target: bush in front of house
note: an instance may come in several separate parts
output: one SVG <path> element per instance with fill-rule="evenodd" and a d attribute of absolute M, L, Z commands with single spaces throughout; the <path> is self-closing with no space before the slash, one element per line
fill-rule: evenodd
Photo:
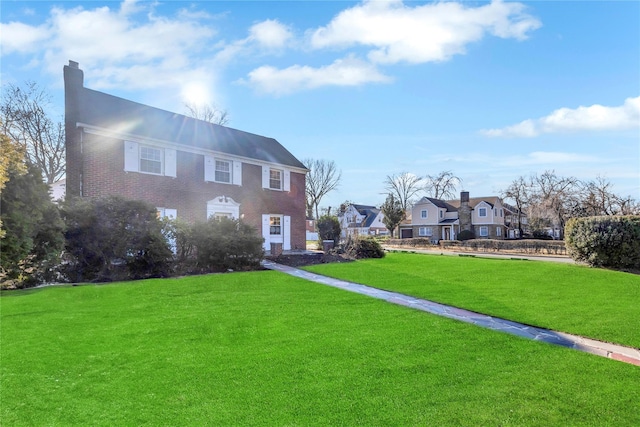
<path fill-rule="evenodd" d="M 41 172 L 36 166 L 27 164 L 23 170 L 13 167 L 8 170 L 6 185 L 0 192 L 0 288 L 19 288 L 35 286 L 41 283 L 58 280 L 58 266 L 64 243 L 64 226 L 57 207 L 50 199 L 48 186 L 43 182 Z"/>
<path fill-rule="evenodd" d="M 170 272 L 171 261 L 173 257 L 167 240 L 162 232 L 162 225 L 158 217 L 156 208 L 142 201 L 129 200 L 115 196 L 96 199 L 70 199 L 64 206 L 62 212 L 66 227 L 66 268 L 67 278 L 72 282 L 91 281 L 112 281 L 167 276 Z"/>
<path fill-rule="evenodd" d="M 568 221 L 565 230 L 565 241 L 569 255 L 575 260 L 585 262 L 592 266 L 622 269 L 640 269 L 640 216 L 605 216 L 573 218 Z"/>
<path fill-rule="evenodd" d="M 473 231 L 471 230 L 463 230 L 458 233 L 457 240 L 461 241 L 472 240 L 470 239 L 475 239 L 475 235 Z"/>
<path fill-rule="evenodd" d="M 231 270 L 249 270 L 258 268 L 264 256 L 263 243 L 263 238 L 259 236 L 255 228 L 238 220 L 227 218 L 210 218 L 208 221 L 194 224 L 190 232 L 190 236 L 185 236 L 183 240 L 178 244 L 178 248 L 185 244 L 192 246 L 191 250 L 194 256 L 196 272 L 221 272 Z"/>
<path fill-rule="evenodd" d="M 339 243 L 341 231 L 340 223 L 337 217 L 329 215 L 322 215 L 316 222 L 316 226 L 318 231 L 320 243 L 322 247 L 322 241 L 327 240 L 333 240 L 335 245 Z"/>
<path fill-rule="evenodd" d="M 348 240 L 345 246 L 345 252 L 350 256 L 357 259 L 372 258 L 383 258 L 385 254 L 384 250 L 380 244 L 379 241 L 372 237 L 363 237 L 357 236 Z"/>

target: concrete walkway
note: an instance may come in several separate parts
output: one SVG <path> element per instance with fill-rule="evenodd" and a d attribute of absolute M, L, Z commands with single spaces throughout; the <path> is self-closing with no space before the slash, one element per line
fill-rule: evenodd
<path fill-rule="evenodd" d="M 265 268 L 277 271 L 307 280 L 383 300 L 392 303 L 404 306 L 491 329 L 534 340 L 562 346 L 640 366 L 640 350 L 602 342 L 564 333 L 526 325 L 438 303 L 401 294 L 324 276 L 265 260 L 263 264 Z"/>

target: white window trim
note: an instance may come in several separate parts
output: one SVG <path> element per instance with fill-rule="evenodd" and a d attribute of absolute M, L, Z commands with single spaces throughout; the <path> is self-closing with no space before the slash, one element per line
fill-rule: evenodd
<path fill-rule="evenodd" d="M 150 175 L 176 177 L 176 172 L 177 168 L 176 161 L 177 153 L 175 149 L 168 148 L 147 144 L 141 144 L 137 142 L 125 140 L 124 143 L 124 171 L 129 172 L 136 172 Z M 161 173 L 142 171 L 140 167 L 142 148 L 148 148 L 160 151 Z"/>
<path fill-rule="evenodd" d="M 155 175 L 164 175 L 164 159 L 163 150 L 159 148 L 144 145 L 140 145 L 138 155 L 138 169 L 140 173 Z M 154 163 L 159 161 L 160 165 L 160 172 L 154 172 L 142 170 L 142 162 L 145 160 L 153 161 Z M 143 159 L 142 156 L 143 150 L 151 150 L 159 152 L 159 160 Z"/>
<path fill-rule="evenodd" d="M 484 207 L 479 207 L 478 210 L 478 217 L 483 218 L 489 217 L 488 216 L 488 208 Z M 485 211 L 484 216 L 482 213 L 483 209 Z"/>
<path fill-rule="evenodd" d="M 421 219 L 427 219 L 428 217 L 428 210 L 424 209 L 426 210 L 421 210 Z"/>
<path fill-rule="evenodd" d="M 232 198 L 225 196 L 219 196 L 207 202 L 207 218 L 214 217 L 217 215 L 225 215 L 229 216 L 233 219 L 239 219 L 240 217 L 239 211 L 240 203 L 235 202 Z"/>
<path fill-rule="evenodd" d="M 216 156 L 204 155 L 204 178 L 205 182 L 213 182 L 222 184 L 242 186 L 242 162 L 240 161 L 220 156 Z M 227 162 L 229 166 L 230 181 L 220 181 L 216 180 L 216 162 Z"/>
<path fill-rule="evenodd" d="M 479 235 L 482 237 L 488 237 L 489 235 L 489 227 L 487 226 L 480 226 L 479 229 Z M 484 234 L 483 232 L 484 230 Z"/>
<path fill-rule="evenodd" d="M 291 172 L 289 169 L 264 165 L 262 167 L 262 188 L 268 190 L 290 192 L 290 176 Z M 280 171 L 281 175 L 281 184 L 280 189 L 272 188 L 270 186 L 270 174 L 271 170 Z"/>
<path fill-rule="evenodd" d="M 419 227 L 418 234 L 421 237 L 432 237 L 433 235 L 433 231 L 431 227 Z"/>

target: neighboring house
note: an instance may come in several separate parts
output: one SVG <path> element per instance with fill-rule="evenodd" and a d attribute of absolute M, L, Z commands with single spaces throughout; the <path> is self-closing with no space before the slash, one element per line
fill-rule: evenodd
<path fill-rule="evenodd" d="M 62 179 L 51 184 L 50 185 L 50 192 L 51 200 L 57 202 L 64 201 L 65 197 L 66 187 L 66 179 Z"/>
<path fill-rule="evenodd" d="M 460 200 L 453 200 L 445 201 L 428 197 L 423 198 L 413 205 L 411 212 L 411 224 L 401 224 L 401 238 L 417 237 L 428 238 L 435 243 L 441 240 L 455 240 L 461 230 L 470 230 L 474 232 L 476 238 L 504 239 L 512 236 L 513 224 L 505 222 L 507 210 L 499 197 L 488 197 L 470 198 L 468 192 L 461 192 Z"/>
<path fill-rule="evenodd" d="M 508 234 L 507 238 L 511 239 L 515 239 L 522 238 L 524 235 L 529 234 L 529 228 L 527 216 L 524 212 L 519 213 L 519 210 L 515 207 L 506 203 L 503 203 L 505 211 L 505 225 L 508 230 Z M 522 236 L 520 230 L 522 230 Z"/>
<path fill-rule="evenodd" d="M 305 166 L 276 140 L 199 120 L 116 97 L 84 87 L 83 73 L 76 62 L 71 61 L 64 67 L 65 99 L 66 153 L 67 158 L 66 187 L 67 197 L 96 197 L 114 195 L 145 201 L 158 208 L 159 215 L 179 218 L 190 222 L 203 221 L 210 217 L 230 217 L 254 226 L 264 238 L 264 247 L 268 252 L 273 244 L 281 244 L 284 250 L 305 248 Z"/>
<path fill-rule="evenodd" d="M 387 235 L 388 231 L 383 221 L 384 216 L 380 209 L 374 206 L 350 204 L 345 211 L 338 215 L 340 223 L 342 237 L 362 235 Z"/>
<path fill-rule="evenodd" d="M 318 233 L 316 229 L 316 222 L 315 220 L 311 218 L 307 218 L 306 221 L 306 240 L 309 241 L 317 241 L 319 237 Z"/>

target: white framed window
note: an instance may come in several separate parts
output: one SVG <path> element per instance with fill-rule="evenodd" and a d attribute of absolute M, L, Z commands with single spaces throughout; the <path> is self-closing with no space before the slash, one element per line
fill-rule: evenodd
<path fill-rule="evenodd" d="M 499 225 L 497 228 L 496 226 L 496 236 L 502 236 L 502 229 Z"/>
<path fill-rule="evenodd" d="M 281 221 L 282 217 L 280 216 L 270 216 L 270 235 L 282 235 L 282 226 Z"/>
<path fill-rule="evenodd" d="M 432 228 L 430 227 L 419 227 L 419 236 L 431 237 L 432 235 Z"/>
<path fill-rule="evenodd" d="M 163 168 L 162 150 L 157 148 L 149 147 L 145 146 L 141 146 L 139 156 L 139 168 L 140 172 L 150 173 L 159 175 L 162 174 Z"/>
<path fill-rule="evenodd" d="M 282 188 L 282 171 L 277 169 L 270 169 L 269 172 L 269 188 L 272 189 L 277 190 L 281 190 Z"/>
<path fill-rule="evenodd" d="M 128 172 L 135 172 L 176 177 L 176 161 L 177 153 L 175 149 L 154 147 L 156 146 L 143 145 L 132 141 L 124 141 L 124 170 Z"/>
<path fill-rule="evenodd" d="M 483 237 L 489 236 L 488 235 L 488 227 L 486 226 L 483 226 L 479 227 L 479 235 Z"/>
<path fill-rule="evenodd" d="M 237 185 L 242 186 L 242 162 L 240 161 L 204 155 L 204 180 L 207 182 L 212 182 Z"/>
<path fill-rule="evenodd" d="M 426 210 L 421 210 L 421 218 L 426 219 L 428 216 L 428 211 Z"/>
<path fill-rule="evenodd" d="M 226 213 L 216 212 L 212 215 L 215 219 L 219 220 L 223 218 L 233 219 L 233 215 L 230 213 Z"/>
<path fill-rule="evenodd" d="M 274 168 L 267 165 L 262 165 L 262 188 L 271 190 L 287 192 L 291 190 L 291 171 L 287 169 Z"/>
<path fill-rule="evenodd" d="M 504 212 L 502 208 L 500 210 L 500 217 L 503 217 L 504 216 Z"/>
<path fill-rule="evenodd" d="M 230 183 L 232 182 L 232 162 L 224 160 L 220 160 L 216 159 L 215 162 L 215 182 Z"/>
<path fill-rule="evenodd" d="M 478 216 L 481 217 L 487 217 L 487 208 L 485 207 L 483 207 L 478 209 Z"/>

